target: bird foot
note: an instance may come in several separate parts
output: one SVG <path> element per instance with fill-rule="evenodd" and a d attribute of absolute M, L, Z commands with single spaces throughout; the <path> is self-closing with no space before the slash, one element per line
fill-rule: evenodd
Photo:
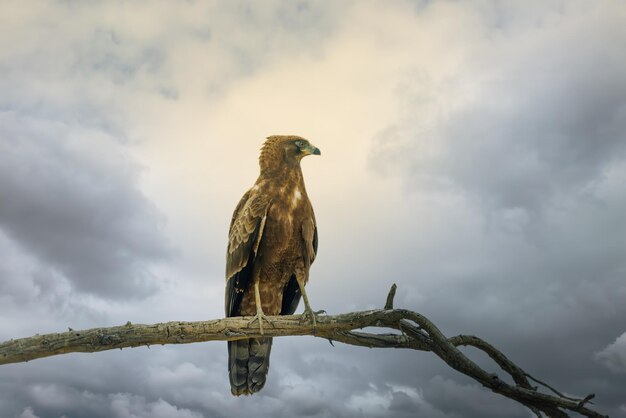
<path fill-rule="evenodd" d="M 275 328 L 274 320 L 273 322 L 268 316 L 266 316 L 263 312 L 259 312 L 248 322 L 248 326 L 250 326 L 256 321 L 260 322 L 259 323 L 260 334 L 262 335 L 264 334 L 263 325 L 263 321 L 265 321 L 269 324 L 274 328 Z"/>
<path fill-rule="evenodd" d="M 315 333 L 316 329 L 317 319 L 316 321 L 317 316 L 327 312 L 324 310 L 314 311 L 310 308 L 306 308 L 301 316 L 301 321 L 299 322 L 303 323 L 308 322 L 312 324 Z"/>

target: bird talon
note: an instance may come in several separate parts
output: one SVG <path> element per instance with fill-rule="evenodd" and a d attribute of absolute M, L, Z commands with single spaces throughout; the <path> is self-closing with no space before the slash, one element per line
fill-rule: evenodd
<path fill-rule="evenodd" d="M 317 320 L 316 322 L 316 317 L 321 311 L 315 312 L 311 310 L 307 309 L 306 308 L 301 317 L 301 322 L 311 322 L 313 327 L 314 331 L 316 330 Z"/>
<path fill-rule="evenodd" d="M 258 313 L 248 322 L 248 326 L 251 326 L 255 321 L 259 321 L 259 325 L 260 333 L 262 336 L 264 334 L 263 325 L 263 321 L 267 322 L 268 323 L 274 328 L 276 327 L 273 321 L 266 316 L 266 315 L 261 312 L 259 313 Z"/>

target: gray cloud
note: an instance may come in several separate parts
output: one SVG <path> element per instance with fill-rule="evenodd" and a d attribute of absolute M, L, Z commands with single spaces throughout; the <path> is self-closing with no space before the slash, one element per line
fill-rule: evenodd
<path fill-rule="evenodd" d="M 418 225 L 406 224 L 408 236 L 378 243 L 381 247 L 392 246 L 386 263 L 393 267 L 393 278 L 404 291 L 397 296 L 397 305 L 413 307 L 433 319 L 446 334 L 471 333 L 487 339 L 535 376 L 572 393 L 583 395 L 589 391 L 602 394 L 601 409 L 611 416 L 619 416 L 619 408 L 624 398 L 624 374 L 607 373 L 602 363 L 619 367 L 619 346 L 604 349 L 623 333 L 626 310 L 622 302 L 626 296 L 624 250 L 626 241 L 619 225 L 626 206 L 626 200 L 619 186 L 626 178 L 626 164 L 613 162 L 609 174 L 597 186 L 594 196 L 571 199 L 566 205 L 562 199 L 558 208 L 543 207 L 540 219 L 531 224 L 522 224 L 523 228 L 505 228 L 505 221 L 485 223 L 485 208 L 473 203 L 471 197 L 452 199 L 452 203 L 417 195 L 431 206 L 427 212 L 421 211 Z M 397 372 L 406 383 L 415 375 L 441 374 L 452 381 L 458 381 L 459 377 L 430 367 L 425 370 L 411 362 Z M 496 370 L 490 360 L 467 352 L 488 370 Z M 473 416 L 470 411 L 486 409 L 478 400 L 461 416 Z M 443 411 L 451 413 L 463 401 L 459 399 Z M 437 406 L 443 405 L 427 397 L 428 401 Z M 434 383 L 424 384 L 425 391 Z M 468 394 L 467 402 L 474 398 Z"/>
<path fill-rule="evenodd" d="M 424 398 L 438 409 L 444 412 L 450 416 L 465 417 L 471 416 L 496 417 L 528 417 L 528 411 L 524 408 L 512 402 L 494 402 L 493 398 L 493 394 L 483 390 L 480 386 L 473 384 L 460 384 L 453 380 L 443 378 L 440 376 L 434 376 L 424 388 Z"/>
<path fill-rule="evenodd" d="M 614 417 L 625 414 L 622 334 L 626 299 L 623 219 L 626 183 L 624 89 L 623 7 L 586 9 L 582 2 L 556 2 L 538 6 L 421 2 L 419 7 L 384 6 L 381 22 L 426 28 L 433 59 L 455 62 L 438 72 L 417 59 L 398 81 L 397 104 L 401 111 L 373 141 L 371 167 L 393 175 L 375 177 L 369 172 L 352 173 L 373 180 L 366 190 L 346 190 L 339 202 L 314 202 L 320 223 L 320 253 L 309 288 L 314 308 L 336 312 L 379 307 L 392 280 L 400 285 L 395 305 L 419 311 L 434 320 L 446 334 L 473 333 L 493 343 L 532 374 L 572 394 L 597 393 L 597 409 Z M 190 108 L 173 106 L 192 96 L 203 106 L 216 105 L 240 81 L 272 69 L 273 62 L 305 54 L 323 60 L 337 30 L 356 21 L 344 20 L 351 3 L 274 2 L 257 7 L 244 2 L 227 2 L 207 8 L 195 3 L 127 7 L 132 20 L 119 19 L 119 4 L 102 2 L 85 6 L 70 2 L 22 16 L 22 28 L 10 26 L 0 42 L 22 46 L 4 49 L 0 61 L 0 156 L 0 332 L 6 339 L 47 331 L 141 321 L 206 318 L 207 312 L 221 311 L 221 286 L 186 277 L 188 270 L 212 277 L 199 267 L 168 258 L 166 285 L 155 279 L 155 266 L 171 255 L 162 217 L 141 189 L 140 170 L 128 153 L 150 149 L 131 146 L 151 142 L 142 124 L 154 123 L 148 103 L 167 101 L 174 116 Z M 145 348 L 85 355 L 69 355 L 1 367 L 0 413 L 25 418 L 160 416 L 205 417 L 255 416 L 368 417 L 443 417 L 529 416 L 526 410 L 458 375 L 430 353 L 354 348 L 307 337 L 276 339 L 267 387 L 255 397 L 233 398 L 228 391 L 225 343 Z M 409 57 L 421 38 L 395 38 L 403 30 L 366 26 L 369 35 L 380 29 L 379 59 L 388 59 L 384 45 Z M 491 372 L 495 368 L 489 359 L 467 349 L 472 358 Z M 221 240 L 224 230 L 193 231 Z M 225 204 L 217 196 L 221 189 L 211 189 L 217 206 Z M 395 194 L 397 178 L 405 187 Z M 366 66 L 345 71 L 369 71 Z"/>
<path fill-rule="evenodd" d="M 141 116 L 145 109 L 135 97 L 156 95 L 165 100 L 173 100 L 201 91 L 207 97 L 223 94 L 233 81 L 251 75 L 270 63 L 276 50 L 314 53 L 319 41 L 330 34 L 344 6 L 328 8 L 315 3 L 278 1 L 253 8 L 243 1 L 211 5 L 132 5 L 127 11 L 136 18 L 136 27 L 111 17 L 117 12 L 115 2 L 84 5 L 69 2 L 16 11 L 21 18 L 6 27 L 5 44 L 19 43 L 21 48 L 9 48 L 0 58 L 1 118 L 0 145 L 5 156 L 0 164 L 0 227 L 22 251 L 38 259 L 41 280 L 32 286 L 48 291 L 70 286 L 76 290 L 115 298 L 144 296 L 154 291 L 154 279 L 147 264 L 171 254 L 160 229 L 163 222 L 157 211 L 138 189 L 138 169 L 120 144 L 149 140 L 138 135 L 128 135 L 133 129 L 133 115 Z M 193 66 L 187 65 L 184 50 L 176 47 L 182 43 L 197 51 Z M 248 29 L 233 36 L 232 28 L 243 24 Z M 62 27 L 51 22 L 66 22 Z"/>
<path fill-rule="evenodd" d="M 533 216 L 564 196 L 581 193 L 599 181 L 613 162 L 622 160 L 626 151 L 626 91 L 623 75 L 626 70 L 626 55 L 614 53 L 622 49 L 625 32 L 617 7 L 613 16 L 598 7 L 585 11 L 573 4 L 555 16 L 538 18 L 534 26 L 517 26 L 514 15 L 506 27 L 465 46 L 470 53 L 457 71 L 440 81 L 418 67 L 410 80 L 403 81 L 402 99 L 405 104 L 403 116 L 377 137 L 386 159 L 377 152 L 372 164 L 386 170 L 399 169 L 410 177 L 410 187 L 431 189 L 451 186 L 466 192 L 490 209 L 514 216 Z M 516 5 L 508 5 L 501 8 L 510 13 L 518 10 Z M 587 13 L 584 21 L 579 13 Z"/>
<path fill-rule="evenodd" d="M 182 408 L 178 408 L 161 399 L 154 402 L 146 402 L 145 398 L 134 395 L 124 394 L 116 394 L 110 396 L 111 404 L 111 409 L 113 416 L 121 418 L 166 418 L 170 417 L 193 418 L 200 418 L 204 416 L 201 413 Z"/>
<path fill-rule="evenodd" d="M 73 2 L 44 3 L 14 11 L 19 18 L 5 24 L 6 32 L 2 42 L 7 49 L 0 58 L 1 89 L 0 108 L 25 112 L 111 131 L 120 139 L 127 139 L 124 128 L 132 124 L 132 115 L 146 111 L 135 101 L 135 96 L 155 95 L 166 101 L 198 94 L 213 99 L 221 98 L 235 81 L 251 76 L 270 65 L 278 52 L 286 54 L 320 54 L 321 41 L 330 36 L 350 2 L 339 2 L 331 7 L 315 2 L 304 1 L 288 2 L 272 0 L 259 7 L 240 1 L 212 3 L 166 2 L 158 4 L 136 4 L 123 6 L 124 11 L 134 17 L 130 20 L 115 18 L 121 9 L 118 2 L 77 3 Z M 246 27 L 245 31 L 232 31 L 237 27 Z"/>
<path fill-rule="evenodd" d="M 1 113 L 0 150 L 4 157 L 0 162 L 0 228 L 23 250 L 68 280 L 75 290 L 107 297 L 132 297 L 141 296 L 153 291 L 155 283 L 148 267 L 150 261 L 159 260 L 171 253 L 160 231 L 160 226 L 163 222 L 157 211 L 136 187 L 136 169 L 130 160 L 115 143 L 98 132 L 68 127 L 62 124 L 21 117 L 11 112 Z M 37 282 L 45 289 L 47 280 L 40 277 Z"/>
<path fill-rule="evenodd" d="M 463 51 L 470 51 L 452 73 L 443 78 L 418 67 L 398 94 L 405 107 L 397 121 L 377 135 L 370 163 L 380 173 L 399 176 L 414 199 L 429 205 L 436 216 L 423 216 L 409 232 L 421 235 L 396 240 L 398 255 L 393 265 L 404 265 L 402 276 L 419 277 L 417 285 L 407 278 L 401 285 L 419 289 L 420 298 L 404 299 L 417 304 L 450 333 L 471 331 L 495 343 L 519 363 L 580 395 L 595 385 L 602 393 L 606 413 L 619 415 L 624 396 L 624 376 L 607 375 L 593 356 L 613 369 L 619 368 L 619 349 L 615 339 L 624 332 L 625 263 L 622 255 L 626 245 L 621 224 L 626 202 L 619 185 L 626 177 L 626 90 L 624 82 L 626 55 L 614 51 L 623 50 L 624 28 L 620 23 L 624 10 L 618 6 L 612 15 L 604 8 L 592 8 L 581 14 L 581 4 L 572 4 L 557 12 L 531 19 L 535 25 L 527 25 L 514 4 L 505 6 L 505 26 L 477 39 L 469 36 Z M 441 386 L 425 397 L 446 412 L 459 413 L 455 408 L 465 402 L 462 398 L 448 404 L 432 396 L 445 392 Z M 480 401 L 462 411 L 463 416 L 490 413 Z M 480 364 L 490 363 L 479 357 Z"/>
<path fill-rule="evenodd" d="M 604 364 L 612 371 L 618 373 L 626 373 L 626 332 L 620 336 L 612 343 L 604 348 L 596 354 L 595 358 Z"/>
<path fill-rule="evenodd" d="M 26 407 L 18 417 L 19 418 L 39 418 L 34 413 L 32 407 Z"/>

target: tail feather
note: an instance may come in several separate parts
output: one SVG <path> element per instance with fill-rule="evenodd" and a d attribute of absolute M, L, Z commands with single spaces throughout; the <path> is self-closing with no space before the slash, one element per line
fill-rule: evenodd
<path fill-rule="evenodd" d="M 236 396 L 253 394 L 261 390 L 264 386 L 269 368 L 269 360 L 272 342 L 272 338 L 258 338 L 256 339 L 251 339 L 232 341 L 228 341 L 229 357 L 229 372 L 232 394 Z"/>
<path fill-rule="evenodd" d="M 231 391 L 234 395 L 247 394 L 248 354 L 248 340 L 240 340 L 236 341 L 228 341 L 229 359 L 229 374 L 231 386 Z"/>

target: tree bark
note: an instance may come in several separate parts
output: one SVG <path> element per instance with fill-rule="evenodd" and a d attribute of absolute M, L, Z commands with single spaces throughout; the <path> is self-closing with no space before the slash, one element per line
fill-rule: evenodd
<path fill-rule="evenodd" d="M 318 315 L 316 329 L 299 315 L 269 317 L 273 326 L 264 327 L 264 336 L 271 337 L 309 335 L 352 345 L 374 348 L 398 348 L 432 352 L 453 368 L 477 381 L 494 392 L 514 400 L 527 407 L 538 417 L 568 417 L 567 412 L 575 412 L 588 417 L 605 417 L 587 406 L 593 398 L 593 394 L 580 398 L 569 397 L 531 376 L 486 341 L 474 336 L 460 335 L 448 338 L 429 320 L 421 314 L 403 309 L 392 309 L 395 284 L 390 291 L 384 309 L 348 313 L 336 315 Z M 72 352 L 95 352 L 128 347 L 236 340 L 261 336 L 258 322 L 250 323 L 252 317 L 232 317 L 221 319 L 193 322 L 171 322 L 148 325 L 126 323 L 121 326 L 55 333 L 11 340 L 0 344 L 0 364 L 26 362 L 34 359 Z M 510 375 L 516 384 L 508 384 L 496 374 L 487 373 L 459 350 L 459 346 L 470 346 L 483 351 L 500 367 L 501 371 Z M 366 327 L 383 328 L 397 332 L 375 333 L 354 331 Z M 552 393 L 546 393 L 531 385 L 531 380 Z"/>

